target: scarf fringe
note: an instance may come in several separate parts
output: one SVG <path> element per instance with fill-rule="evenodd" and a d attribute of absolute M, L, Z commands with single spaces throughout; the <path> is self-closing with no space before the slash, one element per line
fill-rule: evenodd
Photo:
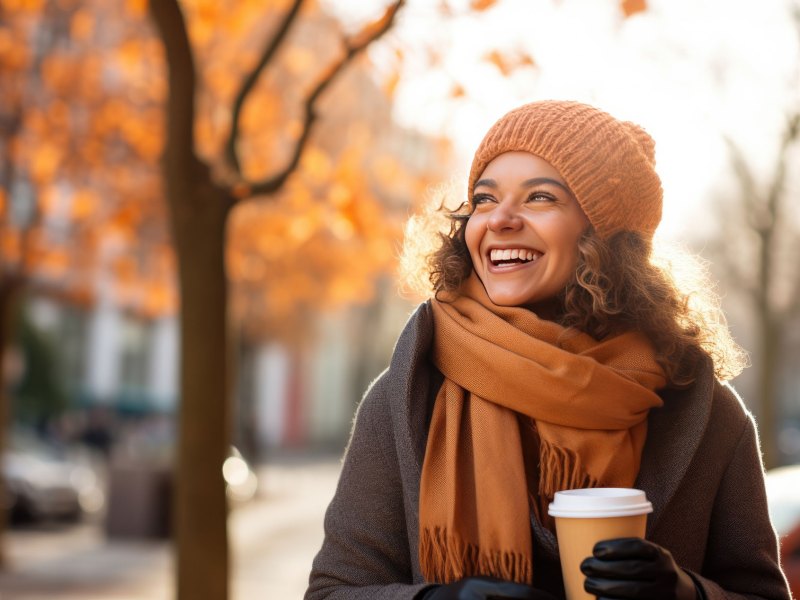
<path fill-rule="evenodd" d="M 529 555 L 506 551 L 486 551 L 473 544 L 464 541 L 440 527 L 422 529 L 420 533 L 420 562 L 423 573 L 428 581 L 440 583 L 449 583 L 466 577 L 479 575 L 496 577 L 508 581 L 532 584 L 532 563 Z"/>
<path fill-rule="evenodd" d="M 540 462 L 539 495 L 541 499 L 549 502 L 553 499 L 556 492 L 564 490 L 597 487 L 600 483 L 585 470 L 577 453 L 570 449 L 556 446 L 541 438 L 540 443 Z"/>

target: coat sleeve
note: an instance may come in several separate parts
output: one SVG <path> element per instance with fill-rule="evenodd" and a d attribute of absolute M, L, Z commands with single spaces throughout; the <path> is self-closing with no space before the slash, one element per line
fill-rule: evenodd
<path fill-rule="evenodd" d="M 779 566 L 777 537 L 768 515 L 763 466 L 754 422 L 748 418 L 732 458 L 724 474 L 714 502 L 709 539 L 702 575 L 691 573 L 707 600 L 791 600 L 787 582 Z"/>
<path fill-rule="evenodd" d="M 412 584 L 411 568 L 401 481 L 397 461 L 389 407 L 381 389 L 386 380 L 386 375 L 372 387 L 359 406 L 336 492 L 326 512 L 324 524 L 325 536 L 322 546 L 313 563 L 306 600 L 413 599 L 417 593 L 426 588 L 426 584 Z"/>

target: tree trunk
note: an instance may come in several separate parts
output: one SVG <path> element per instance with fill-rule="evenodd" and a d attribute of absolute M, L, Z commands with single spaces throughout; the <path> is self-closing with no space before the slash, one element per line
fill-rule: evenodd
<path fill-rule="evenodd" d="M 771 313 L 767 311 L 760 314 L 759 340 L 761 365 L 758 374 L 759 410 L 758 423 L 765 467 L 769 469 L 778 466 L 778 459 L 776 421 L 776 405 L 778 398 L 776 381 L 779 349 L 781 344 L 781 338 L 777 327 Z"/>
<path fill-rule="evenodd" d="M 198 164 L 195 171 L 200 171 L 194 181 L 168 187 L 185 191 L 170 198 L 174 236 L 177 252 L 181 304 L 180 308 L 181 348 L 180 377 L 182 396 L 180 400 L 176 482 L 173 512 L 174 533 L 177 544 L 177 598 L 184 600 L 223 600 L 228 597 L 229 556 L 227 534 L 227 504 L 225 484 L 222 475 L 222 465 L 229 451 L 230 437 L 229 378 L 227 323 L 227 283 L 224 265 L 225 233 L 229 204 L 223 192 L 209 184 L 207 169 Z"/>
<path fill-rule="evenodd" d="M 2 281 L 0 285 L 0 460 L 6 451 L 8 434 L 11 426 L 11 399 L 8 393 L 9 383 L 6 379 L 6 368 L 7 352 L 11 341 L 21 286 L 15 281 Z M 0 570 L 7 565 L 7 558 L 5 550 L 5 535 L 9 515 L 7 510 L 0 509 Z M 4 498 L 6 493 L 4 481 L 0 476 L 0 498 Z"/>

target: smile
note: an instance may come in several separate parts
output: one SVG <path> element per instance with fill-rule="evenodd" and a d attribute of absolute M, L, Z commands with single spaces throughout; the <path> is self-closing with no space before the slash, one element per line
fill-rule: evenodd
<path fill-rule="evenodd" d="M 522 248 L 517 248 L 513 249 L 491 249 L 489 253 L 490 262 L 495 266 L 508 266 L 518 264 L 522 264 L 536 261 L 542 254 L 533 250 Z"/>

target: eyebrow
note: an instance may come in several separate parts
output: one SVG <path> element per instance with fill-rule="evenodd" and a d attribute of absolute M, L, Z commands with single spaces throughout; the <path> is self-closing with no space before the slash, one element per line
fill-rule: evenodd
<path fill-rule="evenodd" d="M 561 188 L 572 196 L 571 190 L 563 183 L 555 179 L 544 177 L 534 178 L 526 180 L 521 183 L 522 187 L 531 187 L 543 184 L 549 184 L 557 186 Z M 494 189 L 498 188 L 497 182 L 492 179 L 482 179 L 477 181 L 473 189 L 473 190 L 481 186 L 485 186 Z"/>

